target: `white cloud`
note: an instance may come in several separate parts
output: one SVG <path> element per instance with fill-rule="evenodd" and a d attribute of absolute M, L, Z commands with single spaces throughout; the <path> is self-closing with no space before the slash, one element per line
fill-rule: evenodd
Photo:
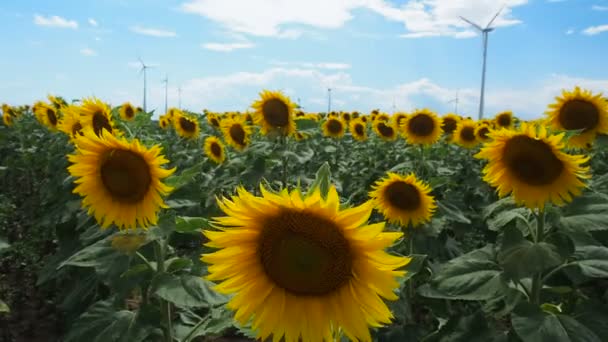
<path fill-rule="evenodd" d="M 35 14 L 34 17 L 34 24 L 41 26 L 61 28 L 65 28 L 76 29 L 78 28 L 78 23 L 74 20 L 68 20 L 62 17 L 58 16 L 52 16 L 46 17 L 41 15 Z"/>
<path fill-rule="evenodd" d="M 304 25 L 326 29 L 334 29 L 342 27 L 345 23 L 353 18 L 352 12 L 357 9 L 367 9 L 389 20 L 403 23 L 407 31 L 404 36 L 410 38 L 437 36 L 449 36 L 459 38 L 466 38 L 474 35 L 468 24 L 459 19 L 459 15 L 485 26 L 501 6 L 494 0 L 409 0 L 401 6 L 397 7 L 385 0 L 343 0 L 337 1 L 315 0 L 226 0 L 222 1 L 206 0 L 189 0 L 181 4 L 181 9 L 186 12 L 200 15 L 219 23 L 229 30 L 259 36 L 269 36 L 283 38 L 294 38 L 300 35 L 301 31 L 285 28 L 286 25 Z M 515 25 L 522 22 L 512 17 L 512 8 L 527 4 L 528 0 L 503 0 L 506 7 L 495 21 L 493 26 L 497 27 Z"/>
<path fill-rule="evenodd" d="M 133 26 L 129 28 L 133 32 L 140 34 L 149 36 L 165 38 L 166 37 L 176 37 L 177 35 L 176 33 L 172 31 L 154 28 L 149 28 L 138 26 Z"/>
<path fill-rule="evenodd" d="M 608 11 L 608 6 L 594 5 L 592 6 L 592 10 L 597 11 Z"/>
<path fill-rule="evenodd" d="M 565 35 L 570 35 L 574 33 L 576 31 L 573 29 L 568 29 L 565 33 L 567 34 Z"/>
<path fill-rule="evenodd" d="M 93 18 L 89 18 L 88 21 L 88 22 L 91 26 L 96 27 L 98 26 L 98 22 L 94 19 Z"/>
<path fill-rule="evenodd" d="M 135 69 L 141 69 L 142 65 L 140 61 L 132 61 L 132 62 L 127 63 L 128 67 Z M 146 63 L 145 62 L 146 66 L 153 68 L 158 67 L 161 65 L 158 63 Z"/>
<path fill-rule="evenodd" d="M 84 48 L 80 50 L 80 53 L 84 56 L 90 57 L 97 56 L 97 52 L 89 48 Z"/>
<path fill-rule="evenodd" d="M 303 62 L 290 62 L 271 60 L 269 64 L 276 66 L 288 67 L 286 66 L 305 68 L 319 69 L 338 70 L 343 70 L 350 69 L 351 65 L 346 63 L 326 62 L 317 63 Z"/>
<path fill-rule="evenodd" d="M 600 25 L 598 26 L 593 26 L 586 28 L 583 32 L 583 34 L 588 35 L 595 35 L 608 31 L 608 25 Z"/>
<path fill-rule="evenodd" d="M 247 49 L 252 48 L 256 45 L 250 42 L 239 42 L 235 43 L 207 43 L 200 45 L 204 48 L 208 50 L 222 52 L 230 52 L 239 49 Z"/>

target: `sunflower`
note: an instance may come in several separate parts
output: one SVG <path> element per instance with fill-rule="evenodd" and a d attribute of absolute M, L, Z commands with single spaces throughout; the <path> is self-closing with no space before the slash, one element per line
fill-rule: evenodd
<path fill-rule="evenodd" d="M 413 173 L 405 176 L 389 172 L 386 177 L 376 182 L 369 194 L 376 209 L 381 212 L 388 221 L 394 223 L 404 226 L 410 226 L 415 227 L 430 220 L 436 208 L 434 197 L 430 193 L 431 190 L 429 186 L 417 179 Z"/>
<path fill-rule="evenodd" d="M 223 120 L 221 124 L 221 128 L 224 136 L 225 141 L 236 149 L 240 151 L 249 145 L 250 142 L 251 128 L 250 126 L 246 125 L 244 118 L 237 116 L 230 119 Z"/>
<path fill-rule="evenodd" d="M 335 138 L 342 138 L 345 133 L 345 124 L 340 118 L 336 117 L 329 117 L 322 125 L 322 129 L 324 136 Z"/>
<path fill-rule="evenodd" d="M 281 92 L 275 91 L 270 91 L 264 90 L 260 95 L 261 99 L 252 104 L 252 108 L 255 109 L 254 118 L 255 123 L 261 126 L 261 132 L 265 135 L 272 131 L 278 132 L 282 135 L 290 135 L 294 133 L 296 129 L 293 113 L 295 106 L 288 97 L 284 96 Z"/>
<path fill-rule="evenodd" d="M 85 129 L 84 136 L 77 138 L 77 153 L 67 156 L 72 165 L 67 169 L 74 178 L 77 185 L 73 192 L 83 196 L 82 205 L 93 215 L 102 228 L 106 228 L 113 223 L 120 229 L 136 229 L 137 225 L 144 228 L 157 223 L 157 211 L 162 207 L 166 207 L 161 196 L 169 193 L 172 189 L 160 181 L 172 174 L 176 169 L 167 170 L 160 167 L 168 162 L 161 154 L 161 149 L 158 144 L 149 149 L 141 145 L 138 140 L 128 141 L 123 138 L 118 138 L 102 130 L 99 137 L 90 129 Z"/>
<path fill-rule="evenodd" d="M 348 123 L 352 118 L 351 114 L 347 112 L 343 112 L 342 114 L 341 112 L 341 117 L 343 121 L 344 121 L 347 125 Z"/>
<path fill-rule="evenodd" d="M 294 136 L 296 141 L 301 141 L 309 138 L 310 136 L 309 134 L 301 132 L 296 132 Z"/>
<path fill-rule="evenodd" d="M 223 163 L 225 159 L 225 151 L 224 146 L 218 138 L 214 136 L 210 136 L 205 139 L 204 145 L 204 149 L 206 156 L 217 164 Z"/>
<path fill-rule="evenodd" d="M 8 127 L 12 126 L 13 122 L 13 118 L 9 113 L 5 112 L 3 112 L 2 118 L 5 125 Z"/>
<path fill-rule="evenodd" d="M 69 136 L 73 140 L 79 136 L 83 136 L 83 127 L 80 121 L 79 108 L 73 105 L 70 105 L 62 109 L 63 115 L 60 121 L 58 126 L 59 130 L 63 132 Z"/>
<path fill-rule="evenodd" d="M 200 130 L 198 120 L 194 117 L 187 115 L 180 111 L 174 113 L 172 121 L 175 129 L 179 136 L 190 139 L 194 139 L 198 137 Z"/>
<path fill-rule="evenodd" d="M 569 155 L 562 151 L 564 147 L 563 139 L 564 133 L 557 135 L 548 135 L 545 127 L 541 126 L 538 130 L 536 126 L 523 123 L 518 131 L 500 130 L 494 131 L 489 134 L 493 141 L 486 144 L 475 157 L 488 160 L 488 164 L 483 168 L 484 180 L 497 189 L 499 196 L 503 197 L 511 193 L 516 203 L 531 208 L 543 209 L 546 202 L 551 202 L 559 206 L 571 201 L 573 196 L 581 195 L 581 189 L 586 185 L 580 180 L 590 178 L 589 167 L 583 166 L 590 158 L 582 155 Z"/>
<path fill-rule="evenodd" d="M 349 128 L 352 136 L 355 140 L 359 141 L 363 141 L 367 140 L 367 126 L 365 122 L 363 122 L 362 118 L 358 118 L 353 120 L 349 123 Z"/>
<path fill-rule="evenodd" d="M 17 113 L 15 111 L 10 105 L 6 104 L 2 104 L 2 108 L 3 114 L 6 114 L 13 117 L 17 117 Z"/>
<path fill-rule="evenodd" d="M 374 121 L 388 121 L 390 120 L 390 116 L 389 115 L 385 113 L 382 113 L 375 116 Z"/>
<path fill-rule="evenodd" d="M 120 107 L 119 112 L 120 115 L 123 120 L 130 121 L 134 119 L 136 112 L 134 107 L 128 102 L 126 102 Z"/>
<path fill-rule="evenodd" d="M 34 113 L 39 122 L 44 125 L 53 130 L 57 129 L 57 126 L 59 122 L 58 111 L 54 106 L 47 104 L 41 101 L 36 108 L 36 110 Z"/>
<path fill-rule="evenodd" d="M 476 129 L 477 127 L 474 121 L 465 119 L 458 123 L 457 127 L 453 135 L 453 141 L 459 145 L 466 148 L 473 148 L 478 145 L 479 141 L 477 140 L 476 133 Z"/>
<path fill-rule="evenodd" d="M 495 116 L 494 121 L 497 127 L 502 128 L 510 129 L 513 127 L 514 123 L 513 113 L 510 111 L 505 111 L 500 113 L 499 113 Z"/>
<path fill-rule="evenodd" d="M 449 113 L 442 117 L 442 121 L 441 128 L 442 128 L 444 133 L 448 135 L 450 135 L 456 130 L 458 123 L 461 119 L 461 117 L 457 115 L 452 113 Z"/>
<path fill-rule="evenodd" d="M 392 117 L 392 120 L 394 124 L 395 127 L 400 127 L 407 118 L 408 115 L 407 114 L 402 112 L 397 112 L 399 113 L 395 113 Z"/>
<path fill-rule="evenodd" d="M 442 133 L 441 125 L 438 116 L 433 112 L 427 109 L 420 110 L 417 110 L 410 114 L 402 125 L 401 128 L 404 135 L 410 144 L 421 144 L 428 145 L 433 144 L 438 141 Z"/>
<path fill-rule="evenodd" d="M 115 135 L 119 132 L 114 126 L 110 108 L 107 104 L 96 98 L 87 98 L 83 100 L 82 104 L 79 108 L 81 119 L 81 123 L 84 129 L 92 128 L 96 135 L 100 136 L 103 130 Z"/>
<path fill-rule="evenodd" d="M 478 123 L 476 126 L 475 133 L 476 139 L 480 141 L 481 142 L 486 142 L 490 140 L 491 140 L 488 134 L 490 133 L 491 129 L 489 125 L 487 124 L 482 123 Z"/>
<path fill-rule="evenodd" d="M 376 134 L 382 139 L 386 141 L 392 141 L 396 139 L 397 135 L 397 131 L 393 125 L 389 122 L 388 121 L 376 120 L 373 124 L 373 129 Z"/>
<path fill-rule="evenodd" d="M 367 115 L 363 115 L 361 116 L 360 117 L 361 121 L 365 123 L 368 123 L 366 122 L 370 121 L 369 116 Z M 373 121 L 372 119 L 371 121 Z"/>
<path fill-rule="evenodd" d="M 608 104 L 602 97 L 602 93 L 594 94 L 587 90 L 582 90 L 576 86 L 573 92 L 564 90 L 561 97 L 556 97 L 556 103 L 549 105 L 549 109 L 546 113 L 548 122 L 550 123 L 551 127 L 557 130 L 582 130 L 579 134 L 570 138 L 568 142 L 570 146 L 583 148 L 590 147 L 593 141 L 598 133 L 604 134 L 608 133 Z"/>
<path fill-rule="evenodd" d="M 261 186 L 261 197 L 254 196 L 239 186 L 236 197 L 219 199 L 218 204 L 227 216 L 216 218 L 214 224 L 219 230 L 202 232 L 209 240 L 207 246 L 220 249 L 202 256 L 201 261 L 209 263 L 207 280 L 220 282 L 214 289 L 220 293 L 233 295 L 227 305 L 235 314 L 235 320 L 244 325 L 250 321 L 258 339 L 264 341 L 271 335 L 274 341 L 333 341 L 333 335 L 340 330 L 352 341 L 372 341 L 368 326 L 378 327 L 389 323 L 393 317 L 382 298 L 393 301 L 398 298 L 394 291 L 399 285 L 396 278 L 404 275 L 406 271 L 396 270 L 410 263 L 410 258 L 388 254 L 385 250 L 403 235 L 399 232 L 383 232 L 384 223 L 366 225 L 372 209 L 369 201 L 357 207 L 341 210 L 338 193 L 332 184 L 325 200 L 318 189 L 304 198 L 298 189 L 289 192 L 285 189 L 277 194 L 271 193 Z"/>
<path fill-rule="evenodd" d="M 296 118 L 303 117 L 306 115 L 302 110 L 298 110 L 295 114 L 295 116 Z"/>
<path fill-rule="evenodd" d="M 47 97 L 50 102 L 54 107 L 57 110 L 59 110 L 67 106 L 67 104 L 66 102 L 63 98 L 54 96 L 49 94 Z"/>
<path fill-rule="evenodd" d="M 171 120 L 169 116 L 168 115 L 164 115 L 160 117 L 159 118 L 159 127 L 163 129 L 165 129 L 168 127 L 169 127 Z"/>

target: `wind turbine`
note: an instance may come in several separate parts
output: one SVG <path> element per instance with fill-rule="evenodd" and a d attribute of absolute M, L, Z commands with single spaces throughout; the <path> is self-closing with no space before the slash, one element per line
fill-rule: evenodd
<path fill-rule="evenodd" d="M 146 70 L 149 68 L 154 67 L 150 65 L 146 65 L 141 58 L 138 58 L 140 63 L 141 63 L 142 67 L 140 70 L 140 73 L 143 72 L 144 79 L 143 96 L 143 106 L 144 112 L 147 112 L 147 101 L 146 103 L 147 95 L 147 77 Z"/>
<path fill-rule="evenodd" d="M 459 91 L 457 90 L 455 98 L 447 102 L 450 103 L 454 103 L 455 105 L 454 113 L 457 114 L 458 114 L 458 110 L 459 96 Z"/>
<path fill-rule="evenodd" d="M 165 79 L 161 80 L 163 81 L 161 82 L 165 84 L 165 113 L 167 113 L 168 107 L 168 76 L 167 73 Z"/>
<path fill-rule="evenodd" d="M 491 25 L 503 10 L 505 6 L 503 6 L 494 16 L 486 26 L 485 28 L 484 28 L 461 16 L 459 18 L 469 24 L 482 33 L 483 45 L 483 55 L 482 74 L 481 85 L 480 102 L 478 118 L 480 121 L 483 117 L 484 103 L 485 84 L 486 68 L 487 50 L 488 38 L 488 34 L 494 30 L 494 28 L 490 27 Z"/>
<path fill-rule="evenodd" d="M 331 111 L 331 90 L 333 89 L 329 88 L 328 89 L 328 108 L 327 115 L 328 117 Z"/>
<path fill-rule="evenodd" d="M 181 94 L 182 90 L 180 85 L 178 88 L 178 106 L 181 111 Z"/>

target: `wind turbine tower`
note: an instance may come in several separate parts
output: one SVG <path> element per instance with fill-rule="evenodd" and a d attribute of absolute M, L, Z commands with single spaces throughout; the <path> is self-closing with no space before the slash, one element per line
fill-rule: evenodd
<path fill-rule="evenodd" d="M 455 107 L 454 112 L 456 114 L 458 114 L 458 110 L 459 96 L 459 91 L 456 92 L 456 97 L 448 102 L 449 103 L 454 103 Z"/>
<path fill-rule="evenodd" d="M 143 106 L 144 112 L 147 112 L 147 75 L 146 70 L 152 67 L 153 66 L 147 65 L 145 64 L 141 58 L 139 58 L 139 62 L 141 63 L 142 67 L 140 70 L 140 73 L 144 72 L 143 73 L 144 78 L 143 93 Z"/>
<path fill-rule="evenodd" d="M 481 82 L 480 101 L 478 119 L 480 120 L 483 118 L 484 104 L 485 82 L 486 72 L 487 46 L 488 44 L 488 34 L 495 30 L 491 26 L 495 20 L 500 14 L 504 8 L 504 5 L 494 16 L 487 25 L 483 28 L 479 25 L 461 16 L 460 17 L 461 19 L 469 24 L 482 33 L 483 45 L 483 54 L 482 75 Z"/>
<path fill-rule="evenodd" d="M 163 113 L 167 113 L 168 109 L 168 75 L 166 75 L 165 79 L 161 80 L 163 81 L 161 82 L 165 84 L 165 112 Z"/>

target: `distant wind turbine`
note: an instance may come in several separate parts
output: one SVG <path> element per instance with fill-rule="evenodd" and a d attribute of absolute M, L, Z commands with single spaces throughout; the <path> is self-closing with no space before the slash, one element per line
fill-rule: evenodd
<path fill-rule="evenodd" d="M 457 114 L 458 114 L 458 110 L 459 96 L 459 91 L 457 90 L 455 98 L 447 102 L 450 103 L 454 103 L 455 105 L 454 113 Z"/>
<path fill-rule="evenodd" d="M 161 80 L 163 81 L 161 82 L 165 84 L 165 112 L 163 113 L 167 113 L 168 109 L 168 75 L 166 75 L 165 79 Z"/>
<path fill-rule="evenodd" d="M 328 89 L 328 109 L 327 114 L 329 117 L 329 113 L 331 112 L 331 90 L 333 89 L 329 88 Z"/>
<path fill-rule="evenodd" d="M 149 65 L 146 65 L 141 58 L 138 58 L 140 63 L 141 63 L 142 67 L 140 70 L 140 73 L 144 72 L 143 73 L 144 78 L 143 93 L 143 106 L 144 112 L 147 112 L 147 75 L 146 70 L 154 66 Z"/>
<path fill-rule="evenodd" d="M 480 120 L 483 118 L 484 104 L 485 83 L 487 51 L 488 39 L 488 34 L 494 30 L 494 28 L 490 27 L 495 20 L 501 13 L 505 6 L 503 6 L 494 16 L 486 26 L 485 28 L 484 28 L 461 16 L 459 18 L 466 22 L 482 33 L 483 45 L 483 55 L 482 74 L 481 85 L 480 102 L 478 118 Z"/>
<path fill-rule="evenodd" d="M 181 108 L 181 96 L 182 90 L 180 85 L 178 88 L 178 106 L 181 111 L 182 106 Z"/>

